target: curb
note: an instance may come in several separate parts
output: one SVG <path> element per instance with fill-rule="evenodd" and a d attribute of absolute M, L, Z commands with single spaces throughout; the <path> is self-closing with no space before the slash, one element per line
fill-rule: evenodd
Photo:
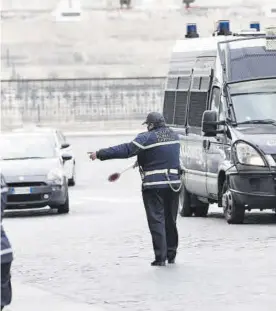
<path fill-rule="evenodd" d="M 77 137 L 96 136 L 121 136 L 136 135 L 144 130 L 138 129 L 136 130 L 131 130 L 113 131 L 78 131 L 68 132 L 64 131 L 64 135 L 70 137 Z"/>

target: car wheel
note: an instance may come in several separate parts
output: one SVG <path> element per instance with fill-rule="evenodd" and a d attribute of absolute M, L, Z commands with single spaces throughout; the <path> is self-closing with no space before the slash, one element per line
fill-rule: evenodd
<path fill-rule="evenodd" d="M 222 190 L 222 203 L 224 214 L 224 216 L 228 224 L 241 224 L 244 222 L 245 212 L 245 208 L 237 203 L 229 188 L 229 184 L 225 179 Z"/>
<path fill-rule="evenodd" d="M 190 217 L 192 216 L 194 211 L 191 204 L 191 196 L 186 189 L 184 183 L 183 183 L 181 191 L 179 196 L 180 214 L 183 217 Z"/>
<path fill-rule="evenodd" d="M 64 214 L 69 213 L 69 195 L 67 194 L 66 200 L 64 204 L 54 207 L 57 208 L 58 212 L 58 214 Z"/>
<path fill-rule="evenodd" d="M 68 179 L 68 185 L 71 186 L 75 186 L 76 182 L 76 170 L 75 165 L 74 163 L 72 178 Z"/>
<path fill-rule="evenodd" d="M 196 201 L 194 209 L 194 215 L 197 217 L 206 217 L 208 215 L 209 205 L 208 203 L 204 203 L 200 202 L 196 197 L 195 199 Z"/>

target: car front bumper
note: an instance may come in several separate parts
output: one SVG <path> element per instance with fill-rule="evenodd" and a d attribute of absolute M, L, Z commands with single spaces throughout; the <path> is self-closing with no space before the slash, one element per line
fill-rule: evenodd
<path fill-rule="evenodd" d="M 257 209 L 262 210 L 269 209 L 276 210 L 276 172 L 271 173 L 263 172 L 238 172 L 240 173 L 228 174 L 230 189 L 237 203 L 246 207 L 246 209 Z"/>
<path fill-rule="evenodd" d="M 12 183 L 13 182 L 8 183 L 9 190 L 7 197 L 7 205 L 6 209 L 15 209 L 38 208 L 42 208 L 48 206 L 56 206 L 64 204 L 66 200 L 68 190 L 67 185 L 67 180 L 65 177 L 62 185 L 57 185 L 44 182 Z"/>

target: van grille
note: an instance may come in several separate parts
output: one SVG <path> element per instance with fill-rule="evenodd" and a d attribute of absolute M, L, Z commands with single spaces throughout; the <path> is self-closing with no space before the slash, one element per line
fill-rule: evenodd
<path fill-rule="evenodd" d="M 207 92 L 191 92 L 189 113 L 188 122 L 190 126 L 199 127 L 201 127 L 202 119 L 203 114 L 206 109 L 207 104 L 208 94 Z"/>
<path fill-rule="evenodd" d="M 165 120 L 167 124 L 173 124 L 174 122 L 174 116 L 175 100 L 176 92 L 174 91 L 165 91 L 164 104 L 163 109 L 163 113 Z"/>
<path fill-rule="evenodd" d="M 176 95 L 175 108 L 175 112 L 174 123 L 175 125 L 179 125 L 184 127 L 185 123 L 186 112 L 187 102 L 187 91 L 177 91 Z"/>

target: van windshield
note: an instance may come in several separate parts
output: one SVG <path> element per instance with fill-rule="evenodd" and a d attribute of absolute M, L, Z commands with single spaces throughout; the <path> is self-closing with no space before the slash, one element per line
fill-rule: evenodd
<path fill-rule="evenodd" d="M 274 120 L 276 123 L 276 92 L 271 93 L 259 93 L 239 94 L 231 96 L 232 101 L 237 123 L 245 123 L 243 122 L 249 123 L 253 120 Z"/>

